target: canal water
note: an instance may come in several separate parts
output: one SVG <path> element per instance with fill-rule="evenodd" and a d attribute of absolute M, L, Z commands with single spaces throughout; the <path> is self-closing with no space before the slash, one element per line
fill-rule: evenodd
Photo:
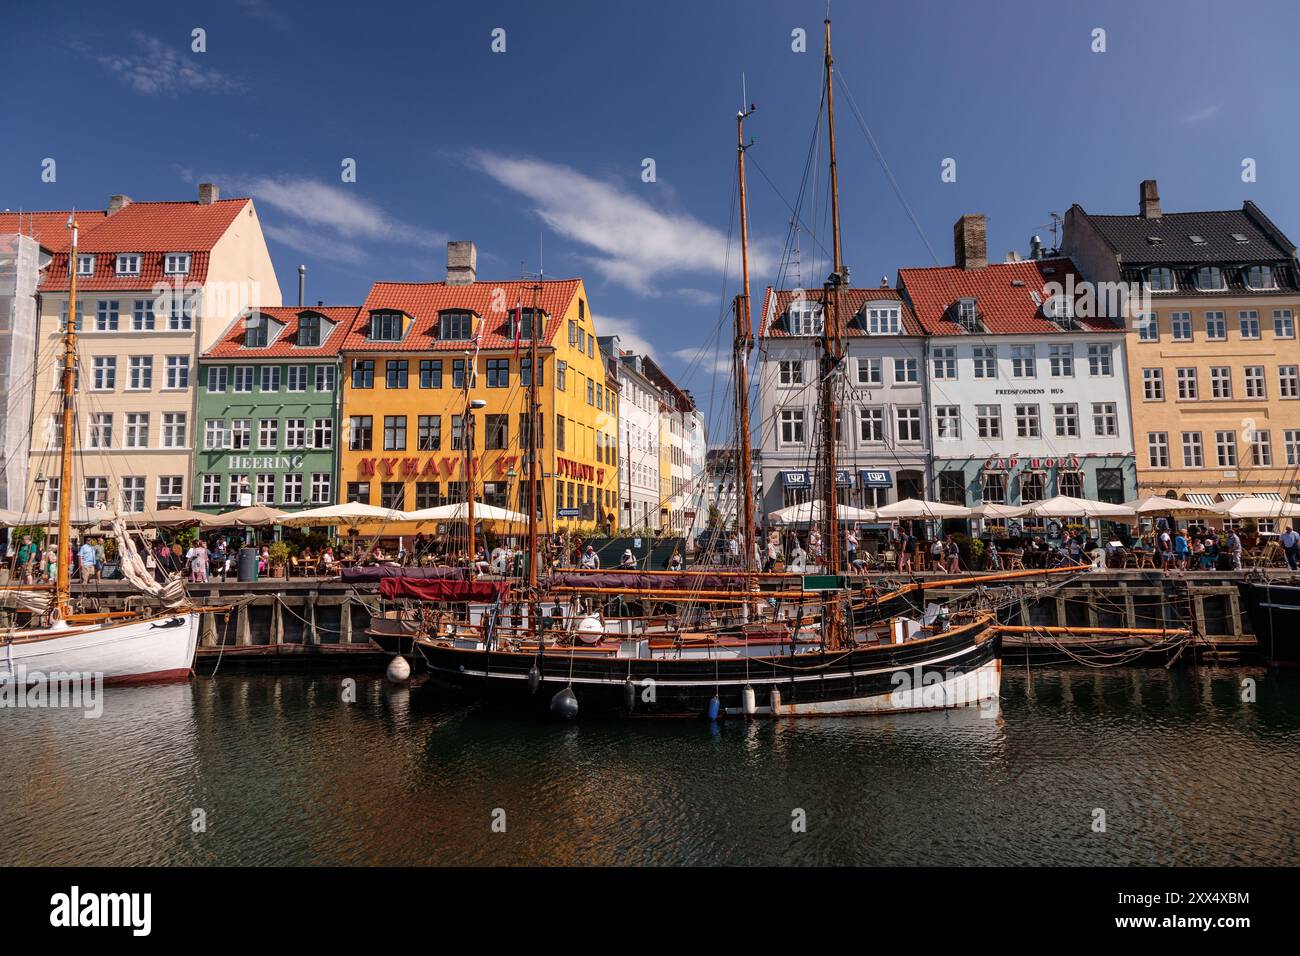
<path fill-rule="evenodd" d="M 356 678 L 354 703 L 341 674 L 223 674 L 177 686 L 107 689 L 102 717 L 88 720 L 75 710 L 0 709 L 0 865 L 267 864 L 1294 864 L 1300 817 L 1300 675 L 1247 668 L 1008 670 L 999 714 L 984 717 L 979 711 L 802 721 L 582 720 L 561 725 L 449 705 L 426 687 L 394 687 L 372 677 Z"/>

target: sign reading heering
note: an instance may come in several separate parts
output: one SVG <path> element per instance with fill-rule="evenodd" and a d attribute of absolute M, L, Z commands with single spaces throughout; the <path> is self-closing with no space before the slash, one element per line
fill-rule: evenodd
<path fill-rule="evenodd" d="M 228 468 L 235 470 L 263 470 L 268 469 L 297 470 L 302 468 L 305 460 L 304 455 L 282 456 L 252 456 L 230 455 L 228 459 Z"/>

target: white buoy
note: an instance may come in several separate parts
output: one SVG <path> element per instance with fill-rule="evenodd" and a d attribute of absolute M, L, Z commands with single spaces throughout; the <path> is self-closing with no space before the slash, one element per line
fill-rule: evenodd
<path fill-rule="evenodd" d="M 407 681 L 411 675 L 411 668 L 409 662 L 401 655 L 397 655 L 392 658 L 387 668 L 386 677 L 390 682 L 399 684 Z"/>
<path fill-rule="evenodd" d="M 586 616 L 578 625 L 578 637 L 584 644 L 595 644 L 600 642 L 604 633 L 604 624 L 599 616 L 594 614 Z"/>
<path fill-rule="evenodd" d="M 746 685 L 742 691 L 742 709 L 744 714 L 753 716 L 757 709 L 755 692 L 752 686 Z"/>

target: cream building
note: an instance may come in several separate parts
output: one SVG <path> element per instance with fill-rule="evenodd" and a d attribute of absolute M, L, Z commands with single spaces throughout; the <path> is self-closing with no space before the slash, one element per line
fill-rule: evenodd
<path fill-rule="evenodd" d="M 279 306 L 281 295 L 258 215 L 251 198 L 221 200 L 216 185 L 202 184 L 194 202 L 133 202 L 126 196 L 112 196 L 106 211 L 78 212 L 79 240 L 77 263 L 71 264 L 67 212 L 37 214 L 33 217 L 0 217 L 0 230 L 29 231 L 48 255 L 38 286 L 39 313 L 29 475 L 34 486 L 27 503 L 36 506 L 35 492 L 44 477 L 45 507 L 55 507 L 59 497 L 60 381 L 63 329 L 69 306 L 69 267 L 77 269 L 78 383 L 74 505 L 114 505 L 126 512 L 182 504 L 190 500 L 198 355 L 213 344 L 240 311 L 252 305 Z"/>

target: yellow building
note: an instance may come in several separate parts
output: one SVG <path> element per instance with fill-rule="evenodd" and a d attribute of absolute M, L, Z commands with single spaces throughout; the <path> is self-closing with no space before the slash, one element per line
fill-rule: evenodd
<path fill-rule="evenodd" d="M 476 278 L 476 253 L 472 242 L 448 243 L 448 280 L 434 283 L 375 283 L 342 346 L 343 380 L 339 493 L 341 501 L 357 501 L 409 511 L 464 501 L 468 458 L 466 436 L 472 440 L 475 501 L 527 513 L 527 409 L 534 302 L 538 315 L 540 429 L 541 531 L 616 527 L 618 475 L 618 398 L 609 385 L 582 279 L 488 282 Z M 523 534 L 524 527 L 497 527 L 502 533 Z M 516 311 L 522 307 L 522 330 L 515 336 Z M 392 534 L 412 532 L 395 526 L 384 530 Z M 467 405 L 473 407 L 465 428 Z"/>
<path fill-rule="evenodd" d="M 1300 301 L 1295 247 L 1250 200 L 1239 210 L 1163 214 L 1154 180 L 1141 186 L 1139 214 L 1124 216 L 1091 216 L 1075 205 L 1066 217 L 1065 249 L 1093 283 L 1118 282 L 1139 292 L 1137 308 L 1130 303 L 1126 346 L 1139 495 L 1174 495 L 1206 504 L 1248 494 L 1290 499 L 1296 495 L 1300 453 L 1300 351 L 1296 325 Z"/>

